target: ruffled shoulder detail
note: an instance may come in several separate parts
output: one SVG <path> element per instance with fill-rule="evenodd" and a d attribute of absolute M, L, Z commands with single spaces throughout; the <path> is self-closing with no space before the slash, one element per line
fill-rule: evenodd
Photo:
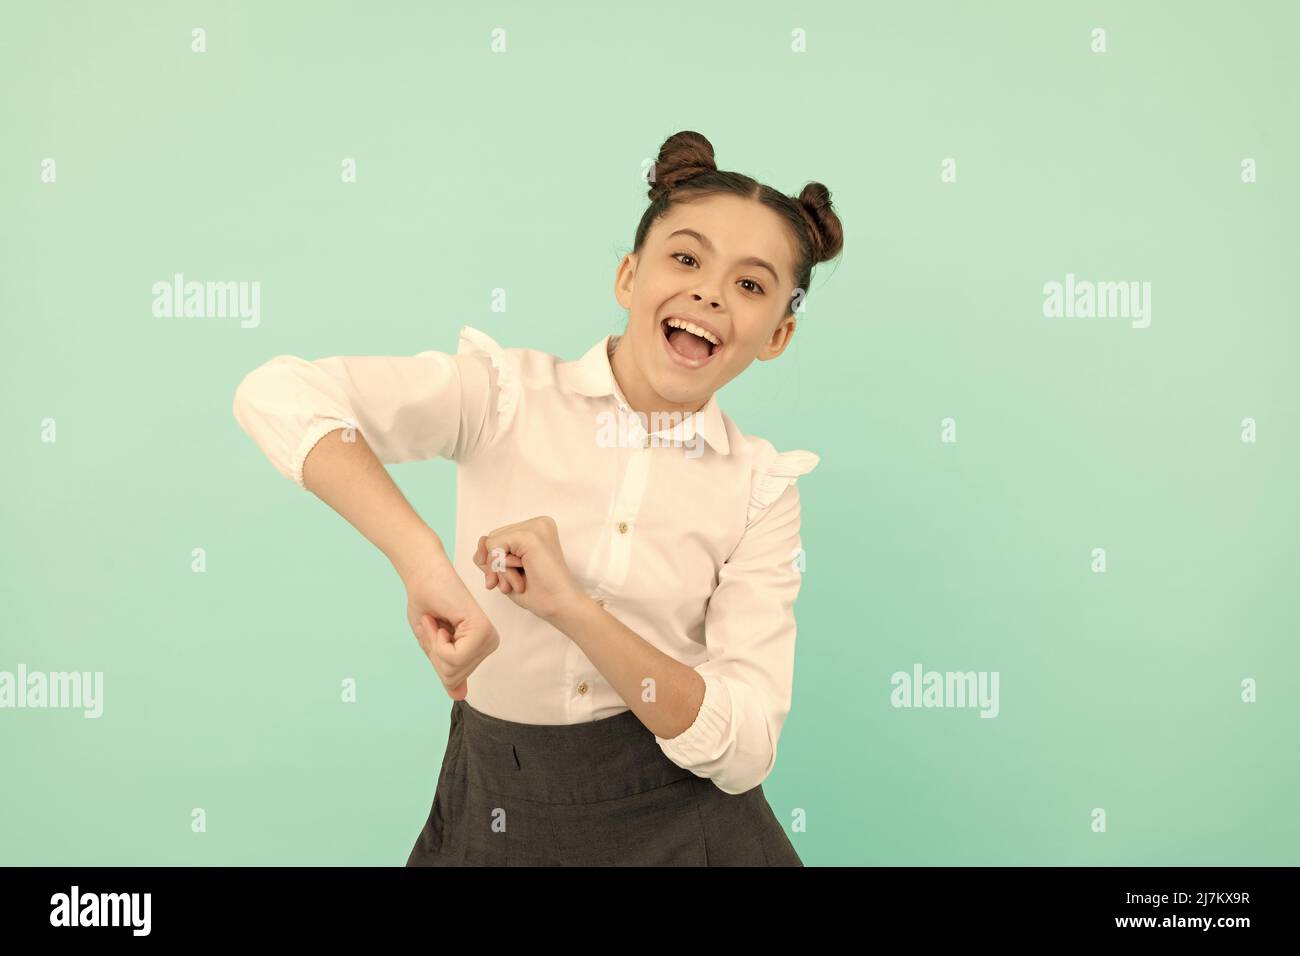
<path fill-rule="evenodd" d="M 517 362 L 509 353 L 492 338 L 485 333 L 466 324 L 460 329 L 457 354 L 480 352 L 487 356 L 497 373 L 498 389 L 498 433 L 504 432 L 513 420 L 521 401 L 523 387 Z"/>
<path fill-rule="evenodd" d="M 794 450 L 779 453 L 771 448 L 755 467 L 752 478 L 751 495 L 748 512 L 747 522 L 751 523 L 764 511 L 772 505 L 789 486 L 795 483 L 798 477 L 812 471 L 820 461 L 819 456 L 807 450 Z"/>

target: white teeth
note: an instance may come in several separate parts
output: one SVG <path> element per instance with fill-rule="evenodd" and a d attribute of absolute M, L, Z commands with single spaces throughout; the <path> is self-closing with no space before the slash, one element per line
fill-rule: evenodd
<path fill-rule="evenodd" d="M 673 317 L 666 320 L 666 324 L 671 327 L 680 328 L 697 335 L 705 339 L 715 345 L 721 345 L 720 340 L 714 335 L 706 330 L 687 321 Z"/>

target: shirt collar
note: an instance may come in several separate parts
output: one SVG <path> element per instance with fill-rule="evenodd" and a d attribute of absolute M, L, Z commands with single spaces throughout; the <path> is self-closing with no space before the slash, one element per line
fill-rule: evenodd
<path fill-rule="evenodd" d="M 566 363 L 562 366 L 570 388 L 580 394 L 590 397 L 614 396 L 622 409 L 632 412 L 612 372 L 611 355 L 623 335 L 609 334 L 597 342 L 579 359 Z M 729 444 L 724 420 L 715 392 L 698 412 L 685 416 L 680 424 L 672 428 L 666 428 L 650 434 L 662 436 L 682 428 L 681 440 L 690 441 L 697 432 L 720 454 L 729 454 Z"/>

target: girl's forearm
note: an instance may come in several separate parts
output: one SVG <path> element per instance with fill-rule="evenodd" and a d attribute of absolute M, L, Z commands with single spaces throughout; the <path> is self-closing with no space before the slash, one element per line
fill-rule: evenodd
<path fill-rule="evenodd" d="M 340 428 L 326 434 L 310 451 L 303 464 L 302 474 L 304 486 L 344 518 L 386 555 L 403 579 L 432 554 L 446 555 L 439 537 L 417 514 L 358 430 Z M 345 434 L 354 440 L 344 440 Z"/>
<path fill-rule="evenodd" d="M 572 640 L 648 729 L 658 736 L 667 739 L 676 737 L 692 726 L 702 706 L 705 690 L 704 680 L 695 670 L 659 650 L 592 600 L 588 599 L 574 605 L 550 622 Z M 647 686 L 654 686 L 653 700 L 645 700 Z"/>

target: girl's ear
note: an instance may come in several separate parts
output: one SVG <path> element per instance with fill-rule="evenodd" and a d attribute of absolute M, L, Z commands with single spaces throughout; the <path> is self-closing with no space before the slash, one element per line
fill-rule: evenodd
<path fill-rule="evenodd" d="M 769 339 L 760 350 L 757 357 L 761 360 L 766 361 L 777 357 L 785 350 L 793 336 L 797 319 L 792 314 L 788 314 L 780 320 Z"/>
<path fill-rule="evenodd" d="M 637 253 L 630 253 L 623 258 L 616 273 L 615 286 L 615 297 L 622 309 L 630 309 L 637 264 Z"/>

